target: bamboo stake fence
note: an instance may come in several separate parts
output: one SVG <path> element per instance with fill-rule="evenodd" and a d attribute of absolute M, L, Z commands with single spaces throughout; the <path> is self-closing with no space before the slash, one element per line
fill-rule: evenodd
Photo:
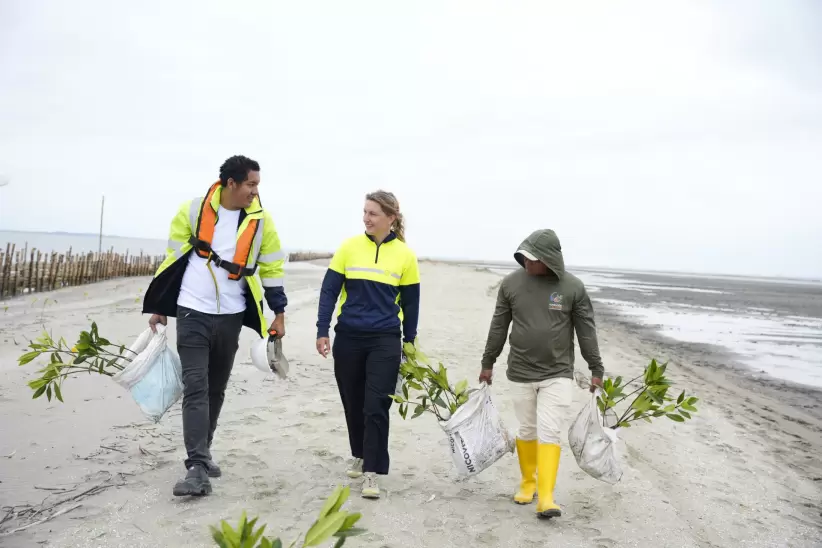
<path fill-rule="evenodd" d="M 65 253 L 44 253 L 34 248 L 30 250 L 26 247 L 17 250 L 15 244 L 7 244 L 5 252 L 0 251 L 0 299 L 11 298 L 27 294 L 89 284 L 117 278 L 147 276 L 153 276 L 165 256 L 140 254 L 136 255 L 115 253 L 113 248 L 103 253 L 73 253 L 72 249 Z M 331 258 L 331 253 L 295 252 L 289 254 L 288 261 L 305 261 Z"/>

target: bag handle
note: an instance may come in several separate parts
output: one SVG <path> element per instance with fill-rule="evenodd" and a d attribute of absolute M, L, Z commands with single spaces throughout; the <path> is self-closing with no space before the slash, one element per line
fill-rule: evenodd
<path fill-rule="evenodd" d="M 593 393 L 591 393 L 591 403 L 590 403 L 592 418 L 595 418 L 597 423 L 602 427 L 605 428 L 604 421 L 603 417 L 600 411 L 597 403 L 597 399 L 603 392 L 601 388 L 597 387 Z"/>

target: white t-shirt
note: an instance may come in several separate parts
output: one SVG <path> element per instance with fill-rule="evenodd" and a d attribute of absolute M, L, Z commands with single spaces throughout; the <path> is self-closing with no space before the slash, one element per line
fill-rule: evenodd
<path fill-rule="evenodd" d="M 205 260 L 194 251 L 189 255 L 189 263 L 185 271 L 177 304 L 206 314 L 233 314 L 246 311 L 245 293 L 247 285 L 244 279 L 230 281 L 228 271 L 212 263 L 210 272 Z M 233 261 L 236 245 L 236 241 L 240 210 L 232 211 L 220 206 L 218 211 L 216 224 L 211 247 L 223 260 Z M 219 310 L 217 299 L 217 292 L 219 292 Z M 215 277 L 217 284 L 215 289 Z"/>

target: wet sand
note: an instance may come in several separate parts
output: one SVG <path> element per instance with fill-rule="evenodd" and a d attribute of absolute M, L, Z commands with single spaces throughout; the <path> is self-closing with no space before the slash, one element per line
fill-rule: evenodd
<path fill-rule="evenodd" d="M 362 525 L 370 532 L 348 542 L 352 547 L 493 546 L 509 547 L 716 546 L 816 546 L 822 536 L 822 464 L 822 421 L 818 412 L 819 391 L 753 377 L 742 367 L 732 367 L 735 358 L 717 347 L 672 341 L 602 305 L 596 306 L 603 357 L 608 375 L 636 376 L 652 357 L 671 362 L 668 371 L 675 383 L 701 398 L 700 411 L 691 422 L 643 424 L 620 433 L 624 479 L 614 487 L 588 477 L 577 466 L 564 440 L 556 497 L 565 514 L 549 523 L 535 519 L 533 506 L 518 507 L 509 501 L 518 480 L 517 458 L 508 455 L 476 478 L 457 482 L 444 435 L 430 416 L 403 422 L 392 409 L 392 472 L 384 482 L 384 497 L 376 503 L 355 496 L 360 483 L 346 479 L 347 434 L 330 362 L 314 350 L 317 292 L 324 270 L 319 265 L 292 263 L 288 275 L 289 308 L 285 348 L 293 370 L 287 382 L 273 381 L 249 365 L 248 348 L 255 335 L 244 332 L 215 442 L 214 456 L 223 469 L 223 478 L 213 480 L 214 495 L 197 501 L 172 497 L 171 487 L 184 471 L 179 402 L 157 426 L 144 419 L 128 393 L 105 377 L 83 377 L 65 383 L 63 404 L 34 400 L 25 382 L 34 375 L 34 365 L 16 366 L 27 337 L 36 337 L 44 322 L 55 334 L 72 338 L 95 318 L 106 338 L 128 344 L 143 330 L 147 318 L 139 316 L 141 296 L 148 279 L 123 280 L 40 295 L 37 304 L 25 299 L 11 301 L 0 322 L 0 506 L 25 510 L 26 505 L 51 505 L 98 487 L 95 491 L 40 514 L 35 521 L 57 510 L 78 507 L 47 522 L 1 538 L 0 546 L 187 547 L 213 546 L 207 527 L 225 518 L 233 523 L 244 508 L 289 541 L 305 530 L 335 484 L 350 483 L 355 492 L 347 506 L 363 513 Z M 425 262 L 421 267 L 424 284 L 420 336 L 424 349 L 448 365 L 452 379 L 476 379 L 499 276 L 472 268 Z M 516 427 L 502 353 L 493 392 L 495 401 L 510 429 Z M 0 527 L 0 535 L 30 522 L 26 519 L 10 519 Z M 574 410 L 581 408 L 590 396 L 582 389 L 575 391 Z M 587 364 L 578 357 L 577 368 L 587 374 Z M 42 307 L 44 296 L 57 301 Z"/>

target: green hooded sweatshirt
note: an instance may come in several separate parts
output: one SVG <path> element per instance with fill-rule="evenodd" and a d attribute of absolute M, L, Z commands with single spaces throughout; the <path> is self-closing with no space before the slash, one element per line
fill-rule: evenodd
<path fill-rule="evenodd" d="M 523 383 L 538 382 L 557 377 L 573 378 L 574 366 L 574 330 L 578 338 L 581 352 L 593 376 L 601 378 L 604 371 L 599 351 L 592 304 L 582 281 L 565 270 L 560 241 L 553 230 L 537 230 L 523 241 L 515 255 L 517 262 L 523 266 L 505 277 L 501 282 L 482 360 L 482 369 L 491 369 L 503 349 L 510 324 L 513 323 L 509 340 L 510 347 L 507 376 L 510 381 Z M 539 260 L 550 269 L 551 275 L 537 276 L 526 273 L 524 258 L 522 252 Z"/>

